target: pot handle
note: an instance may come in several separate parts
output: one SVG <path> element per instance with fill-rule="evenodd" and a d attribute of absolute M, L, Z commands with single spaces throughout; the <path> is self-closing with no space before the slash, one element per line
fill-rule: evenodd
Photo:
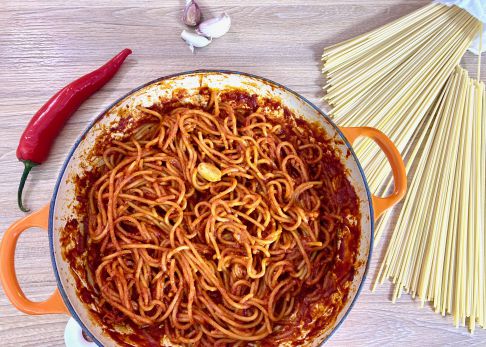
<path fill-rule="evenodd" d="M 54 292 L 47 300 L 40 302 L 33 302 L 26 297 L 19 285 L 15 271 L 14 261 L 15 251 L 18 239 L 21 233 L 31 227 L 39 227 L 45 230 L 48 228 L 49 204 L 39 210 L 17 221 L 8 228 L 3 237 L 0 247 L 0 279 L 6 295 L 13 305 L 22 312 L 32 315 L 61 313 L 70 314 L 65 305 L 57 288 Z"/>
<path fill-rule="evenodd" d="M 407 188 L 407 180 L 405 166 L 402 158 L 399 152 L 391 140 L 383 133 L 377 129 L 369 127 L 340 127 L 341 131 L 349 142 L 352 144 L 360 137 L 368 137 L 378 144 L 379 146 L 385 154 L 391 166 L 394 180 L 394 190 L 388 197 L 379 197 L 375 195 L 372 195 L 372 201 L 376 220 L 388 209 L 400 201 L 405 195 Z"/>

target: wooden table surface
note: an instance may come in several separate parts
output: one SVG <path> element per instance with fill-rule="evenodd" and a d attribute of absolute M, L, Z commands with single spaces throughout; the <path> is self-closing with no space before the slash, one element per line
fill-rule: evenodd
<path fill-rule="evenodd" d="M 205 15 L 226 11 L 231 15 L 233 23 L 231 30 L 227 35 L 193 54 L 179 37 L 183 26 L 179 21 L 183 0 L 148 1 L 144 0 L 84 1 L 46 0 L 3 0 L 0 9 L 0 200 L 0 237 L 10 224 L 25 215 L 16 208 L 16 193 L 23 166 L 16 159 L 15 152 L 19 137 L 32 114 L 58 89 L 75 78 L 97 67 L 122 48 L 129 47 L 134 51 L 115 78 L 85 103 L 68 123 L 56 143 L 47 162 L 33 171 L 25 189 L 25 200 L 31 209 L 36 210 L 49 202 L 57 175 L 68 150 L 86 125 L 114 100 L 136 87 L 160 76 L 197 68 L 238 70 L 264 76 L 292 88 L 320 106 L 322 79 L 320 59 L 323 47 L 357 35 L 411 12 L 429 2 L 420 0 L 286 0 L 237 0 L 221 1 L 200 0 Z M 329 345 L 348 346 L 486 345 L 486 330 L 478 330 L 471 336 L 465 327 L 453 328 L 451 317 L 438 316 L 428 307 L 420 309 L 419 304 L 406 295 L 396 304 L 390 303 L 391 288 L 388 282 L 372 294 L 369 288 L 378 264 L 382 248 L 381 244 L 376 247 L 369 275 L 361 295 L 345 322 L 329 341 Z M 63 330 L 68 318 L 63 315 L 29 316 L 16 310 L 0 292 L 0 346 L 63 346 Z M 33 228 L 21 236 L 16 256 L 16 266 L 21 285 L 28 297 L 35 300 L 45 299 L 56 285 L 51 267 L 46 233 Z M 462 64 L 472 72 L 477 58 L 467 52 Z"/>

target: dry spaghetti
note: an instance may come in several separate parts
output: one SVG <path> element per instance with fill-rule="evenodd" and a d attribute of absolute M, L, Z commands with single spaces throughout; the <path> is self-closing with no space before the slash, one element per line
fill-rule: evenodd
<path fill-rule="evenodd" d="M 88 277 L 94 279 L 90 294 L 80 295 L 95 308 L 96 315 L 108 326 L 110 335 L 140 344 L 139 335 L 157 343 L 163 335 L 172 343 L 208 346 L 245 345 L 249 343 L 276 344 L 283 341 L 299 342 L 304 330 L 309 336 L 319 333 L 335 319 L 346 299 L 349 284 L 353 277 L 360 232 L 358 200 L 338 156 L 323 131 L 280 108 L 280 118 L 258 105 L 253 97 L 242 103 L 235 102 L 230 93 L 219 95 L 213 92 L 205 108 L 183 105 L 169 109 L 163 105 L 139 109 L 144 118 L 125 139 L 114 141 L 102 151 L 103 164 L 98 173 L 81 185 L 79 194 L 87 199 L 87 237 Z M 116 326 L 128 326 L 122 335 Z"/>
<path fill-rule="evenodd" d="M 474 331 L 476 323 L 485 328 L 486 307 L 485 272 L 485 231 L 484 216 L 485 196 L 485 157 L 486 149 L 484 139 L 486 114 L 485 101 L 486 95 L 483 83 L 469 77 L 464 69 L 456 67 L 430 115 L 430 126 L 426 137 L 418 141 L 421 145 L 414 149 L 409 161 L 416 162 L 417 168 L 410 185 L 410 193 L 406 198 L 378 275 L 378 283 L 389 277 L 395 285 L 393 301 L 399 298 L 403 290 L 419 298 L 423 306 L 426 301 L 432 301 L 435 311 L 442 314 L 452 314 L 455 326 L 467 324 L 470 330 Z"/>
<path fill-rule="evenodd" d="M 452 72 L 474 39 L 481 31 L 481 22 L 464 10 L 455 6 L 448 6 L 436 3 L 432 3 L 391 23 L 347 41 L 325 48 L 322 58 L 323 62 L 323 72 L 327 79 L 325 100 L 331 105 L 330 113 L 338 124 L 345 126 L 371 126 L 380 129 L 392 140 L 402 154 L 405 151 L 415 133 L 426 122 L 425 118 Z M 355 150 L 366 171 L 368 181 L 373 191 L 378 190 L 385 182 L 389 182 L 387 164 L 378 148 L 370 141 L 363 141 L 355 146 Z M 376 234 L 376 241 L 380 238 L 383 228 Z"/>
<path fill-rule="evenodd" d="M 478 63 L 477 81 L 472 80 L 458 65 L 467 48 L 482 31 L 482 23 L 460 7 L 431 3 L 406 16 L 370 32 L 325 49 L 323 56 L 323 71 L 327 79 L 325 99 L 331 107 L 331 113 L 340 125 L 353 126 L 372 125 L 388 135 L 407 161 L 407 172 L 413 175 L 409 190 L 379 272 L 378 283 L 389 277 L 394 284 L 393 302 L 405 291 L 419 297 L 423 303 L 432 300 L 436 312 L 453 314 L 455 326 L 467 323 L 472 332 L 477 324 L 485 328 L 486 306 L 484 240 L 485 173 L 484 118 L 484 85 L 479 82 L 480 56 Z M 372 190 L 388 191 L 393 183 L 379 151 L 368 141 L 356 145 L 356 153 L 363 164 Z M 392 215 L 388 212 L 378 225 L 374 242 L 379 241 Z"/>

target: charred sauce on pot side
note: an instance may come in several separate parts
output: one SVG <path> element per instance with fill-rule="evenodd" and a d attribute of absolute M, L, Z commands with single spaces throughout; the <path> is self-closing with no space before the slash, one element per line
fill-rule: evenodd
<path fill-rule="evenodd" d="M 357 256 L 359 250 L 361 233 L 359 203 L 355 190 L 347 178 L 347 172 L 340 160 L 340 156 L 349 156 L 349 152 L 342 154 L 336 149 L 324 154 L 325 169 L 338 179 L 339 189 L 335 197 L 338 204 L 346 203 L 349 207 L 345 214 L 354 216 L 359 223 L 347 226 L 349 232 L 343 234 L 335 246 L 335 261 L 320 285 L 320 296 L 318 304 L 308 302 L 307 298 L 312 289 L 304 287 L 296 299 L 301 301 L 300 311 L 295 313 L 295 318 L 283 327 L 290 332 L 284 342 L 296 346 L 306 344 L 318 337 L 334 322 L 347 301 L 351 283 L 358 267 Z M 97 296 L 89 278 L 101 261 L 101 255 L 89 247 L 87 237 L 87 202 L 86 193 L 89 187 L 103 174 L 99 171 L 86 171 L 82 177 L 75 177 L 77 214 L 82 220 L 72 219 L 66 222 L 60 237 L 63 258 L 69 263 L 76 283 L 78 297 L 88 308 L 95 323 L 102 326 L 106 334 L 122 346 L 160 346 L 167 327 L 162 326 L 139 327 L 128 319 L 120 312 L 100 312 L 96 306 Z M 277 100 L 259 97 L 242 90 L 232 89 L 220 93 L 220 100 L 245 107 L 249 114 L 262 107 L 274 110 L 283 110 L 282 129 L 284 136 L 294 134 L 291 128 L 297 126 L 304 136 L 310 136 L 332 148 L 338 140 L 329 139 L 319 124 L 309 122 L 295 116 Z M 166 113 L 179 106 L 192 107 L 182 102 L 186 94 L 185 89 L 173 92 L 174 98 L 152 106 L 157 111 Z M 108 130 L 112 132 L 125 132 L 128 137 L 135 125 L 140 125 L 145 120 L 141 119 L 134 122 L 130 115 L 124 115 L 119 122 Z M 92 158 L 99 156 L 109 144 L 111 138 L 107 134 L 106 138 L 99 138 L 92 150 Z M 121 334 L 112 327 L 114 321 L 129 327 L 130 334 Z M 275 340 L 264 339 L 257 344 L 266 347 L 278 345 Z M 210 91 L 208 87 L 201 87 L 199 93 L 203 96 L 209 97 Z M 319 271 L 317 265 L 312 271 Z"/>

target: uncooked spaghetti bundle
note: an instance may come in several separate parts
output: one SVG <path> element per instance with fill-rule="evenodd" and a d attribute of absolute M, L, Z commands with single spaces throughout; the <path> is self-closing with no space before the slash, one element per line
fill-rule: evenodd
<path fill-rule="evenodd" d="M 416 165 L 416 171 L 411 181 L 410 188 L 379 272 L 377 281 L 381 283 L 389 277 L 395 285 L 393 301 L 400 297 L 402 289 L 418 297 L 423 305 L 427 301 L 432 301 L 436 312 L 453 315 L 455 326 L 467 324 L 472 332 L 476 323 L 485 328 L 486 307 L 485 264 L 485 215 L 486 115 L 486 96 L 484 84 L 470 78 L 464 69 L 457 67 L 447 83 L 430 114 L 430 124 L 427 134 L 419 141 L 422 146 L 416 148 L 411 156 Z"/>
<path fill-rule="evenodd" d="M 387 134 L 402 153 L 418 128 L 456 66 L 481 29 L 481 22 L 466 11 L 458 7 L 432 3 L 396 21 L 368 33 L 325 49 L 323 56 L 323 71 L 327 79 L 325 100 L 331 105 L 330 114 L 340 124 L 345 126 L 364 125 L 375 127 Z M 369 140 L 356 146 L 356 152 L 365 168 L 368 181 L 372 189 L 376 191 L 384 182 L 387 177 L 386 161 L 376 157 L 381 153 Z"/>
<path fill-rule="evenodd" d="M 484 84 L 479 81 L 480 55 L 478 61 L 477 79 L 470 78 L 465 70 L 459 67 L 460 60 L 468 48 L 481 54 L 483 23 L 486 19 L 486 6 L 479 1 L 443 0 L 445 4 L 433 3 L 376 30 L 325 49 L 323 56 L 323 71 L 327 80 L 324 99 L 329 103 L 331 116 L 341 125 L 350 126 L 368 125 L 379 128 L 390 137 L 405 158 L 408 173 L 415 169 L 403 207 L 400 213 L 377 278 L 379 284 L 389 277 L 395 285 L 393 301 L 399 298 L 404 290 L 422 302 L 431 301 L 436 312 L 453 315 L 455 326 L 467 324 L 472 332 L 477 324 L 485 329 L 486 311 L 486 238 L 485 234 L 486 196 L 486 98 Z M 356 145 L 356 152 L 365 169 L 372 190 L 386 192 L 393 185 L 381 153 L 371 143 L 364 141 Z M 375 242 L 379 240 L 391 216 L 388 212 L 378 225 Z"/>

